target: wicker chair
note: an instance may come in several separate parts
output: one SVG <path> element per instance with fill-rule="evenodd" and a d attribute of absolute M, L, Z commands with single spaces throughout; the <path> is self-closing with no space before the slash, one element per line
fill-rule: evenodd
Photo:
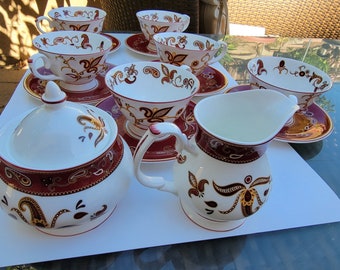
<path fill-rule="evenodd" d="M 298 0 L 300 1 L 292 0 L 228 0 L 229 19 L 230 23 L 240 24 L 265 27 L 266 34 L 270 34 L 288 37 L 313 38 L 321 38 L 340 39 L 340 0 Z"/>
<path fill-rule="evenodd" d="M 206 29 L 215 29 L 219 19 L 216 14 L 223 14 L 221 7 L 223 3 L 228 3 L 227 14 L 228 18 L 221 22 L 225 24 L 228 19 L 230 23 L 265 27 L 267 35 L 276 35 L 288 37 L 311 38 L 321 38 L 340 39 L 340 0 L 334 0 L 269 0 L 185 0 L 181 1 L 161 0 L 101 0 L 102 8 L 107 11 L 108 15 L 104 24 L 104 30 L 117 31 L 140 31 L 139 24 L 135 14 L 138 10 L 147 9 L 160 9 L 171 10 L 187 14 L 192 18 L 189 26 L 186 32 L 203 33 L 209 33 Z M 213 10 L 215 4 L 215 13 Z"/>
<path fill-rule="evenodd" d="M 140 10 L 151 9 L 169 10 L 189 15 L 191 19 L 190 24 L 186 31 L 187 32 L 199 33 L 199 0 L 170 1 L 168 0 L 135 0 L 137 1 L 129 0 L 101 0 L 102 7 L 108 14 L 105 20 L 103 29 L 107 31 L 121 32 L 132 31 L 140 31 L 139 23 L 136 16 L 136 12 Z"/>

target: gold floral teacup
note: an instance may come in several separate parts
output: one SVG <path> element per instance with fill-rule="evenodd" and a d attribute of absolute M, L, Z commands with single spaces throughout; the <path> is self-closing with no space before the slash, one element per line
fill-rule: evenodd
<path fill-rule="evenodd" d="M 105 63 L 106 58 L 112 46 L 112 41 L 108 38 L 102 35 L 94 33 L 79 31 L 55 31 L 37 36 L 33 41 L 33 45 L 37 48 L 39 52 L 31 56 L 28 61 L 31 72 L 37 77 L 43 80 L 58 80 L 63 90 L 75 92 L 76 91 L 83 91 L 95 89 L 98 83 L 95 77 L 99 74 L 101 74 L 107 70 L 107 66 Z"/>
<path fill-rule="evenodd" d="M 216 41 L 210 38 L 196 34 L 182 33 L 160 33 L 153 36 L 159 57 L 162 62 L 169 63 L 177 66 L 186 65 L 190 67 L 193 73 L 197 76 L 201 74 L 206 67 L 222 59 L 225 55 L 227 51 L 227 44 L 222 41 Z"/>
<path fill-rule="evenodd" d="M 108 71 L 105 78 L 106 85 L 112 90 L 115 100 L 124 116 L 127 120 L 126 125 L 127 132 L 132 136 L 136 138 L 140 138 L 152 123 L 172 122 L 179 118 L 192 98 L 198 90 L 200 83 L 196 76 L 189 71 L 183 68 L 159 62 L 144 61 L 119 65 Z"/>
<path fill-rule="evenodd" d="M 313 103 L 316 98 L 330 90 L 332 87 L 333 83 L 329 75 L 315 66 L 301 61 L 289 58 L 269 56 L 260 56 L 262 57 L 257 57 L 250 60 L 247 65 L 247 70 L 249 74 L 249 81 L 252 88 L 254 89 L 258 88 L 263 89 L 272 89 L 280 92 L 287 96 L 292 95 L 296 96 L 298 100 L 298 104 L 302 110 L 306 110 Z"/>
<path fill-rule="evenodd" d="M 181 32 L 185 31 L 188 26 L 190 22 L 190 18 L 188 15 L 170 11 L 162 10 L 143 10 L 136 13 L 137 18 L 140 24 L 141 31 L 142 31 L 145 37 L 149 42 L 147 49 L 151 52 L 156 52 L 156 48 L 155 43 L 153 39 L 153 36 L 158 33 L 167 32 Z"/>
<path fill-rule="evenodd" d="M 39 16 L 35 21 L 37 29 L 42 33 L 48 32 L 43 29 L 42 25 L 44 21 L 47 21 L 50 29 L 59 31 L 61 30 L 80 31 L 84 31 L 98 33 L 102 31 L 104 20 L 106 16 L 106 12 L 100 9 L 92 7 L 79 7 L 73 6 L 71 7 L 62 7 L 53 9 L 48 12 L 48 16 Z"/>

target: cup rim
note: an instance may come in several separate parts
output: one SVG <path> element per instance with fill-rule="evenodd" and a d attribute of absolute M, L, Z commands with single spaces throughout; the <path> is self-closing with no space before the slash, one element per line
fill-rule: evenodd
<path fill-rule="evenodd" d="M 109 52 L 112 46 L 112 41 L 107 37 L 98 33 L 81 31 L 75 31 L 68 30 L 64 31 L 55 31 L 43 33 L 35 37 L 32 42 L 33 45 L 38 51 L 53 54 L 71 55 L 76 56 L 100 55 Z M 106 42 L 109 46 L 101 51 L 90 52 L 78 54 L 73 52 L 59 52 L 48 50 L 42 47 L 38 47 L 34 44 L 38 44 L 41 45 L 42 42 L 40 40 L 43 38 L 48 38 L 48 36 L 52 36 L 61 35 L 65 36 L 68 35 L 81 35 L 84 34 L 97 37 L 107 41 L 108 42 Z"/>
<path fill-rule="evenodd" d="M 315 66 L 292 58 L 283 57 L 275 56 L 260 56 L 249 60 L 247 64 L 247 70 L 249 74 L 257 80 L 273 88 L 292 93 L 303 94 L 310 94 L 314 92 L 310 91 L 302 91 L 276 85 L 271 82 L 267 82 L 260 77 L 255 75 L 251 70 L 251 65 L 257 62 L 257 60 L 269 59 L 282 60 L 295 63 L 297 64 L 300 63 L 306 66 L 307 67 L 312 69 L 322 75 L 325 79 L 329 81 L 329 82 L 328 86 L 327 86 L 321 90 L 320 90 L 315 93 L 324 93 L 328 91 L 332 88 L 333 84 L 333 80 L 331 78 L 327 73 Z"/>
<path fill-rule="evenodd" d="M 188 51 L 197 52 L 213 52 L 220 49 L 221 46 L 219 42 L 215 40 L 208 37 L 202 36 L 197 34 L 181 32 L 161 32 L 163 33 L 158 33 L 154 35 L 153 34 L 153 39 L 155 42 L 155 44 L 158 44 L 162 46 L 166 46 L 178 50 Z M 196 37 L 200 39 L 205 39 L 203 40 L 208 41 L 214 45 L 213 49 L 202 49 L 204 50 L 189 48 L 183 48 L 177 47 L 173 45 L 165 44 L 161 42 L 156 38 L 161 37 L 167 37 L 172 36 L 176 37 L 180 36 L 184 36 L 184 35 L 192 37 Z"/>
<path fill-rule="evenodd" d="M 169 103 L 178 102 L 190 99 L 191 98 L 198 92 L 200 86 L 200 82 L 196 76 L 194 74 L 187 70 L 183 68 L 172 65 L 167 63 L 150 61 L 137 61 L 139 62 L 135 62 L 125 63 L 121 65 L 114 67 L 107 72 L 105 76 L 105 82 L 114 95 L 137 102 L 141 102 L 150 104 Z M 128 67 L 132 65 L 139 65 L 140 67 L 144 67 L 148 65 L 153 66 L 157 66 L 157 68 L 161 68 L 161 64 L 162 65 L 175 69 L 182 71 L 187 74 L 194 80 L 197 85 L 196 89 L 191 94 L 186 96 L 186 97 L 174 99 L 170 99 L 165 101 L 151 101 L 144 99 L 135 99 L 132 95 L 128 96 L 116 91 L 113 87 L 110 86 L 109 82 L 111 78 L 112 74 L 120 70 L 122 70 L 122 67 Z"/>
<path fill-rule="evenodd" d="M 88 22 L 97 21 L 97 20 L 91 19 L 70 20 L 69 18 L 62 17 L 56 18 L 54 17 L 54 13 L 57 11 L 61 11 L 66 9 L 73 10 L 80 9 L 84 9 L 93 10 L 91 11 L 99 10 L 99 16 L 98 20 L 99 20 L 105 19 L 107 12 L 99 8 L 94 7 L 82 6 L 70 6 L 66 7 L 60 7 L 52 9 L 47 13 L 50 18 L 53 19 L 57 19 L 61 21 L 70 22 Z"/>
<path fill-rule="evenodd" d="M 145 21 L 149 21 L 151 22 L 154 20 L 149 20 L 142 17 L 144 15 L 151 14 L 149 13 L 156 12 L 167 13 L 172 15 L 176 15 L 186 18 L 181 20 L 177 22 L 172 22 L 170 23 L 176 24 L 182 23 L 187 21 L 190 20 L 190 16 L 186 14 L 168 10 L 156 9 L 148 9 L 146 10 L 141 10 L 136 12 L 136 14 L 137 18 Z M 154 22 L 161 23 L 168 23 L 170 22 L 162 20 L 160 21 L 156 21 Z"/>

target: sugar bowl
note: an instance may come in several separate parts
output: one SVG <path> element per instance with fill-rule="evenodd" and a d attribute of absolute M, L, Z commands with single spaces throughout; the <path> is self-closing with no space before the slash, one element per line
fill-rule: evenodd
<path fill-rule="evenodd" d="M 0 133 L 1 146 L 0 153 L 0 206 L 11 217 L 48 234 L 62 236 L 69 236 L 79 234 L 93 229 L 109 218 L 126 192 L 133 177 L 132 169 L 132 157 L 128 146 L 119 135 L 117 126 L 113 118 L 100 109 L 90 105 L 66 101 L 66 96 L 54 82 L 49 81 L 42 99 L 44 104 L 22 115 L 16 117 L 1 128 Z"/>

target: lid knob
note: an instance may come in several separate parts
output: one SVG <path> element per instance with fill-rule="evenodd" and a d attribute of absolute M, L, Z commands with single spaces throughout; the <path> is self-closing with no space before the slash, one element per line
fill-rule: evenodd
<path fill-rule="evenodd" d="M 61 103 L 65 101 L 67 97 L 66 95 L 55 82 L 51 81 L 48 81 L 46 86 L 45 91 L 41 98 L 42 101 L 47 104 L 56 104 Z"/>

